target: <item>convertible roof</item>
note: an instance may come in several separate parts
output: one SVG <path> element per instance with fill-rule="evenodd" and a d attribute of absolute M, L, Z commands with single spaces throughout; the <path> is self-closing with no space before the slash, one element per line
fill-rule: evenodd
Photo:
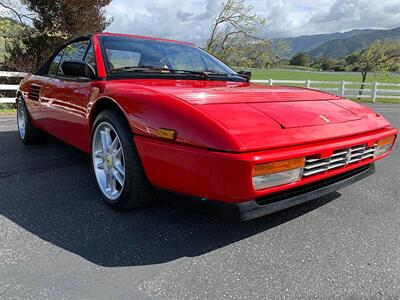
<path fill-rule="evenodd" d="M 112 33 L 108 32 L 104 32 L 102 33 L 98 33 L 95 35 L 102 36 L 115 36 L 128 37 L 140 39 L 156 40 L 159 41 L 170 42 L 175 43 L 184 44 L 192 46 L 196 46 L 195 44 L 187 42 L 180 41 L 169 39 L 153 37 L 136 35 L 128 34 Z"/>

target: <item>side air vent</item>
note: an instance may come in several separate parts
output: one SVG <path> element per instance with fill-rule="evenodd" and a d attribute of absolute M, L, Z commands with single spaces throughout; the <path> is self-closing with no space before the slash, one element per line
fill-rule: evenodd
<path fill-rule="evenodd" d="M 331 157 L 325 158 L 308 157 L 307 156 L 303 174 L 303 177 L 305 177 L 320 173 L 324 173 L 330 170 L 351 164 L 374 156 L 376 145 L 370 147 L 366 147 L 366 145 L 358 145 L 350 148 L 341 149 L 334 151 Z"/>
<path fill-rule="evenodd" d="M 31 84 L 29 89 L 28 96 L 29 99 L 35 101 L 39 101 L 40 93 L 41 89 L 41 85 Z"/>

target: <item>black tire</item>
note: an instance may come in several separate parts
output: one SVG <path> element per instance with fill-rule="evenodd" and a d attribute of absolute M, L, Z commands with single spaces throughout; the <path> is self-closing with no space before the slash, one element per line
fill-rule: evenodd
<path fill-rule="evenodd" d="M 123 114 L 116 110 L 108 109 L 101 112 L 96 118 L 93 125 L 91 137 L 92 153 L 92 170 L 97 186 L 104 201 L 112 208 L 119 211 L 126 211 L 146 206 L 155 200 L 155 194 L 153 188 L 147 178 L 136 150 L 133 140 L 133 133 Z M 93 148 L 94 136 L 97 127 L 105 122 L 110 124 L 117 133 L 122 147 L 125 169 L 125 181 L 118 198 L 110 200 L 101 189 L 99 182 L 96 176 Z"/>
<path fill-rule="evenodd" d="M 25 145 L 33 145 L 41 143 L 45 140 L 45 133 L 40 130 L 34 127 L 26 105 L 24 100 L 22 96 L 19 96 L 17 100 L 17 118 L 18 132 L 20 137 L 22 141 Z M 22 128 L 20 124 L 20 119 L 23 118 L 24 129 L 22 132 Z M 21 112 L 22 109 L 22 114 Z"/>

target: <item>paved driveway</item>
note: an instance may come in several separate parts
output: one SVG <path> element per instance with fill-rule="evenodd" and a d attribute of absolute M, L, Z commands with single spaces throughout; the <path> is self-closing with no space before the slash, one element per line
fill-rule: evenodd
<path fill-rule="evenodd" d="M 64 298 L 68 299 L 85 298 L 107 299 L 114 298 L 144 299 L 149 298 L 173 299 L 204 298 L 305 298 L 400 297 L 400 179 L 399 142 L 390 157 L 378 163 L 376 174 L 350 187 L 303 205 L 246 223 L 233 223 L 209 216 L 177 208 L 162 203 L 135 212 L 121 213 L 112 211 L 101 202 L 91 176 L 88 156 L 53 139 L 46 145 L 25 147 L 18 140 L 14 117 L 0 116 L 0 298 Z M 400 106 L 377 105 L 375 109 L 400 128 Z"/>

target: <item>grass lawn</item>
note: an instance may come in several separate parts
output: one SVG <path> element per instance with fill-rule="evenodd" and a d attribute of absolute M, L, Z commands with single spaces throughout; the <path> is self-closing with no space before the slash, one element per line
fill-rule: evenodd
<path fill-rule="evenodd" d="M 338 82 L 342 81 L 353 82 L 361 82 L 361 77 L 360 73 L 352 72 L 323 72 L 302 70 L 274 69 L 265 70 L 263 69 L 251 69 L 252 73 L 252 79 L 265 80 L 271 79 L 276 80 L 300 80 L 323 81 L 333 81 Z M 367 82 L 373 82 L 400 83 L 400 75 L 394 75 L 384 79 L 371 73 L 367 78 Z M 400 103 L 400 99 L 377 99 L 376 102 L 387 103 Z M 310 88 L 336 87 L 332 85 L 318 84 L 319 85 L 313 84 Z M 346 88 L 358 89 L 360 85 L 346 85 Z M 364 98 L 356 101 L 360 102 L 371 102 L 372 99 Z M 385 86 L 384 89 L 400 89 L 399 87 L 395 87 Z M 291 85 L 304 86 L 304 84 L 289 84 Z M 366 87 L 368 90 L 370 87 Z"/>
<path fill-rule="evenodd" d="M 303 80 L 326 81 L 348 81 L 359 82 L 361 81 L 361 77 L 360 73 L 352 72 L 326 72 L 310 71 L 278 69 L 251 69 L 252 73 L 252 79 L 261 79 L 269 80 L 267 79 L 294 80 Z M 387 82 L 400 83 L 400 75 L 396 75 L 390 77 L 385 80 Z M 372 74 L 367 77 L 368 82 L 378 81 L 379 82 L 383 82 L 382 78 L 375 76 Z"/>
<path fill-rule="evenodd" d="M 9 114 L 15 114 L 16 112 L 16 105 L 14 104 L 10 104 L 0 103 L 0 115 Z"/>
<path fill-rule="evenodd" d="M 16 109 L 12 109 L 6 108 L 8 109 L 2 108 L 0 105 L 0 115 L 9 114 L 16 114 Z"/>

